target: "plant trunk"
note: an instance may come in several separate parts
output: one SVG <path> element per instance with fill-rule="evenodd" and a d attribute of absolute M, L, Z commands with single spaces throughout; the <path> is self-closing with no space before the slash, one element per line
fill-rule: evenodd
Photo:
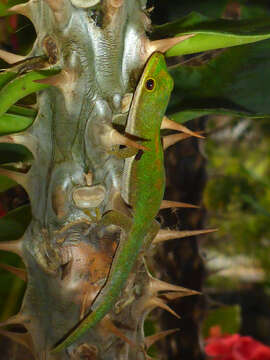
<path fill-rule="evenodd" d="M 22 323 L 28 332 L 16 335 L 18 339 L 23 336 L 24 342 L 33 353 L 36 359 L 145 359 L 143 343 L 143 321 L 147 310 L 142 304 L 142 299 L 149 277 L 145 270 L 142 257 L 138 261 L 116 306 L 94 329 L 87 332 L 66 350 L 54 355 L 49 351 L 67 335 L 86 316 L 95 297 L 105 283 L 120 236 L 119 227 L 97 225 L 100 215 L 109 210 L 122 208 L 120 196 L 123 161 L 114 156 L 109 150 L 110 131 L 114 122 L 121 130 L 125 123 L 131 99 L 144 64 L 150 53 L 149 44 L 145 34 L 149 21 L 145 11 L 145 0 L 105 0 L 92 9 L 93 1 L 60 0 L 54 1 L 32 0 L 20 8 L 19 12 L 26 14 L 34 24 L 37 34 L 37 38 L 30 56 L 46 54 L 51 64 L 61 67 L 61 73 L 49 79 L 54 86 L 38 95 L 38 114 L 33 125 L 23 135 L 24 143 L 33 153 L 35 158 L 27 175 L 21 174 L 16 178 L 27 190 L 31 203 L 32 221 L 21 239 L 14 244 L 14 251 L 22 257 L 27 269 L 27 287 L 20 313 L 8 323 Z M 82 204 L 85 200 L 83 193 L 86 187 L 91 188 L 91 201 L 94 206 L 85 210 Z"/>

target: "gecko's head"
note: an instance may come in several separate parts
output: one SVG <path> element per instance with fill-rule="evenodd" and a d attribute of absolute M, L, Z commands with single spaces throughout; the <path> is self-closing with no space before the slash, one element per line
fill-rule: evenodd
<path fill-rule="evenodd" d="M 165 93 L 170 94 L 173 89 L 173 84 L 174 86 L 173 80 L 168 71 L 164 56 L 162 53 L 156 52 L 149 59 L 145 68 L 144 77 L 143 75 L 144 81 L 144 91 L 151 93 L 160 94 Z"/>

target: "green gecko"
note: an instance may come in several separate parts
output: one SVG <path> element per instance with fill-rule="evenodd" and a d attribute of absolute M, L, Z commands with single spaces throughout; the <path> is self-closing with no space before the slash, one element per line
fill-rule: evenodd
<path fill-rule="evenodd" d="M 135 263 L 140 251 L 149 245 L 159 230 L 159 225 L 155 220 L 163 198 L 165 186 L 165 173 L 163 157 L 163 149 L 160 136 L 161 123 L 167 107 L 173 87 L 173 80 L 168 72 L 164 56 L 157 52 L 152 55 L 147 63 L 135 92 L 127 120 L 126 133 L 148 140 L 146 144 L 148 151 L 140 151 L 135 155 L 126 159 L 125 161 L 121 194 L 126 203 L 132 207 L 133 217 L 129 218 L 123 214 L 113 210 L 103 216 L 101 223 L 105 225 L 114 224 L 123 228 L 126 234 L 120 241 L 106 284 L 91 307 L 92 312 L 86 316 L 70 335 L 54 348 L 52 352 L 59 352 L 73 343 L 81 336 L 99 322 L 110 310 L 116 302 Z"/>

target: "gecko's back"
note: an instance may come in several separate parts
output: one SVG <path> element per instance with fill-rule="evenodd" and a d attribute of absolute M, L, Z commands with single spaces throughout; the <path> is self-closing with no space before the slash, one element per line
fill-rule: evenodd
<path fill-rule="evenodd" d="M 148 61 L 140 80 L 135 93 L 134 98 L 127 121 L 126 132 L 130 134 L 147 140 L 145 144 L 149 150 L 125 160 L 123 179 L 123 188 L 122 195 L 125 201 L 132 207 L 143 206 L 148 202 L 148 206 L 152 211 L 149 212 L 149 216 L 154 217 L 158 211 L 164 192 L 165 174 L 163 162 L 163 152 L 160 137 L 160 131 L 161 123 L 167 107 L 173 86 L 173 81 L 168 72 L 164 56 L 160 53 L 154 53 Z M 152 175 L 146 175 L 144 169 L 148 169 L 147 173 Z M 138 179 L 135 181 L 130 181 L 130 179 Z"/>

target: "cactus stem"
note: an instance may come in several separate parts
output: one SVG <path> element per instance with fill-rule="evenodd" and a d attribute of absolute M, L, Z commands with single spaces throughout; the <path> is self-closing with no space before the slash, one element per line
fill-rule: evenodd
<path fill-rule="evenodd" d="M 163 242 L 170 240 L 183 238 L 187 237 L 194 236 L 202 235 L 218 231 L 218 229 L 195 230 L 184 230 L 180 231 L 176 230 L 171 230 L 161 229 L 153 241 L 153 245 L 158 243 Z"/>
<path fill-rule="evenodd" d="M 72 5 L 78 8 L 89 8 L 94 6 L 98 4 L 99 2 L 100 4 L 100 0 L 71 0 Z"/>
<path fill-rule="evenodd" d="M 178 202 L 174 201 L 163 200 L 161 204 L 160 209 L 175 208 L 198 208 L 200 207 L 192 204 L 182 202 Z"/>
<path fill-rule="evenodd" d="M 165 150 L 169 147 L 180 141 L 184 140 L 190 137 L 190 135 L 183 133 L 176 133 L 178 134 L 168 135 L 163 137 L 163 149 Z"/>
<path fill-rule="evenodd" d="M 60 0 L 44 0 L 52 11 L 56 20 L 58 24 L 59 28 L 64 28 L 65 26 L 68 22 L 70 18 L 71 11 L 70 6 L 74 5 L 72 1 Z"/>
<path fill-rule="evenodd" d="M 19 144 L 24 146 L 30 150 L 34 155 L 36 155 L 36 151 L 37 143 L 36 139 L 30 134 L 26 132 L 23 133 L 8 135 L 0 137 L 0 143 L 4 143 Z"/>
<path fill-rule="evenodd" d="M 26 174 L 10 170 L 2 168 L 0 168 L 0 175 L 2 175 L 7 177 L 13 180 L 23 187 L 24 187 L 27 192 L 28 189 L 28 182 L 27 180 L 28 178 Z"/>
<path fill-rule="evenodd" d="M 121 7 L 123 4 L 123 0 L 110 0 L 110 5 L 115 8 Z"/>
<path fill-rule="evenodd" d="M 14 253 L 20 256 L 21 257 L 23 257 L 22 248 L 22 241 L 20 238 L 19 240 L 9 241 L 0 241 L 0 250 L 2 251 L 6 251 Z"/>
<path fill-rule="evenodd" d="M 0 263 L 0 268 L 4 269 L 4 270 L 8 271 L 16 276 L 22 280 L 26 282 L 27 280 L 27 274 L 26 270 L 9 265 L 2 263 Z"/>
<path fill-rule="evenodd" d="M 183 132 L 183 133 L 196 137 L 204 139 L 205 137 L 196 132 L 193 131 L 181 124 L 179 124 L 171 120 L 166 116 L 165 115 L 162 121 L 161 128 L 162 129 L 169 129 Z"/>
<path fill-rule="evenodd" d="M 159 307 L 166 311 L 167 311 L 177 318 L 180 319 L 180 316 L 166 304 L 163 300 L 158 298 L 159 297 L 153 297 L 149 299 L 143 304 L 143 308 L 145 309 L 150 308 L 154 308 Z"/>
<path fill-rule="evenodd" d="M 162 291 L 166 291 L 166 292 L 170 291 L 185 294 L 182 296 L 197 295 L 201 294 L 200 292 L 193 290 L 188 289 L 181 286 L 176 285 L 168 283 L 150 276 L 150 281 L 148 286 L 148 290 L 151 295 L 155 295 L 159 292 Z"/>
<path fill-rule="evenodd" d="M 165 53 L 167 51 L 172 47 L 183 41 L 184 41 L 189 38 L 194 36 L 196 34 L 189 34 L 185 35 L 179 36 L 176 37 L 151 41 L 147 44 L 147 55 L 148 57 L 153 53 L 158 51 L 159 52 Z"/>
<path fill-rule="evenodd" d="M 175 329 L 168 330 L 160 332 L 151 336 L 146 337 L 144 342 L 147 350 L 154 344 L 158 341 L 159 341 L 168 336 L 175 333 L 176 332 L 180 330 L 179 328 L 175 328 Z"/>
<path fill-rule="evenodd" d="M 4 330 L 0 329 L 0 335 L 2 335 L 9 338 L 13 341 L 22 345 L 28 349 L 32 352 L 33 352 L 33 348 L 32 339 L 29 333 L 18 333 Z"/>
<path fill-rule="evenodd" d="M 0 49 L 0 58 L 9 64 L 13 64 L 20 61 L 24 60 L 26 58 L 23 56 L 19 55 Z"/>
<path fill-rule="evenodd" d="M 31 20 L 31 14 L 30 5 L 28 1 L 27 3 L 19 4 L 14 6 L 10 8 L 9 9 L 10 12 L 14 12 L 22 15 L 27 17 L 27 18 Z"/>

